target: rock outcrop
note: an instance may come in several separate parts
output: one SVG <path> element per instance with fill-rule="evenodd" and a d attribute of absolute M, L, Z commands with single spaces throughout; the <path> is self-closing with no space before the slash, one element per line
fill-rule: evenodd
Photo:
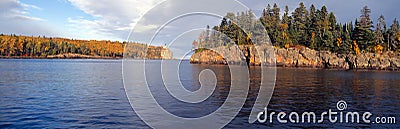
<path fill-rule="evenodd" d="M 305 47 L 295 47 L 286 49 L 284 48 L 278 48 L 271 46 L 260 46 L 245 45 L 241 46 L 221 47 L 210 50 L 204 50 L 198 51 L 192 55 L 190 62 L 196 64 L 238 64 L 249 63 L 249 65 L 274 65 L 282 67 L 303 67 L 316 68 L 339 69 L 360 69 L 383 70 L 399 70 L 400 66 L 400 54 L 393 52 L 385 52 L 380 54 L 376 53 L 362 53 L 357 55 L 351 54 L 340 54 L 327 51 L 318 51 Z"/>

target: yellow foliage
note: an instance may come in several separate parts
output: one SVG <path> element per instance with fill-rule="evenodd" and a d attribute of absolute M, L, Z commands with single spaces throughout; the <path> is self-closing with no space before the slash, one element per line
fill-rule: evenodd
<path fill-rule="evenodd" d="M 336 42 L 338 47 L 340 47 L 342 45 L 343 41 L 343 39 L 341 38 L 337 38 L 337 42 Z"/>
<path fill-rule="evenodd" d="M 287 50 L 290 46 L 287 42 L 284 46 Z"/>
<path fill-rule="evenodd" d="M 400 32 L 398 33 L 397 34 L 397 40 L 400 41 Z"/>
<path fill-rule="evenodd" d="M 280 27 L 284 30 L 286 30 L 288 28 L 288 24 L 280 24 Z"/>
<path fill-rule="evenodd" d="M 124 51 L 124 45 L 127 43 L 123 43 L 115 41 L 111 41 L 81 40 L 77 40 L 61 38 L 34 37 L 32 36 L 20 36 L 0 35 L 0 42 L 1 40 L 0 49 L 0 56 L 36 56 L 53 55 L 69 53 L 74 53 L 78 54 L 91 55 L 121 57 Z"/>
<path fill-rule="evenodd" d="M 353 49 L 357 55 L 360 54 L 360 49 L 359 48 L 356 40 L 354 40 L 353 43 Z"/>
<path fill-rule="evenodd" d="M 311 46 L 314 46 L 315 42 L 315 34 L 316 33 L 312 32 L 311 39 Z"/>
<path fill-rule="evenodd" d="M 289 39 L 289 38 L 286 32 L 284 31 L 282 34 L 282 38 L 284 41 L 288 41 Z"/>
<path fill-rule="evenodd" d="M 246 42 L 249 43 L 250 43 L 252 34 L 251 31 L 248 35 L 247 33 Z"/>
<path fill-rule="evenodd" d="M 282 33 L 282 37 L 283 43 L 286 45 L 284 46 L 289 45 L 290 45 L 290 42 L 289 37 L 286 32 L 287 31 L 283 31 Z"/>
<path fill-rule="evenodd" d="M 377 53 L 382 53 L 384 48 L 383 47 L 383 46 L 379 44 L 375 46 L 374 47 L 374 51 Z"/>

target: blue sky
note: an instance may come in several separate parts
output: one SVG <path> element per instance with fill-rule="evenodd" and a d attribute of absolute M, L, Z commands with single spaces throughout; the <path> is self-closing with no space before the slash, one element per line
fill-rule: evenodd
<path fill-rule="evenodd" d="M 200 5 L 189 4 L 183 5 L 181 0 L 171 0 L 170 4 L 163 8 L 155 7 L 165 0 L 45 0 L 0 0 L 0 33 L 34 36 L 43 35 L 55 37 L 62 37 L 78 39 L 113 40 L 122 41 L 127 39 L 132 29 L 139 20 L 156 21 L 160 21 L 160 17 L 177 14 L 181 8 L 194 8 L 206 5 L 205 7 L 213 5 L 212 3 L 207 3 Z M 301 1 L 293 0 L 238 0 L 246 6 L 251 9 L 259 16 L 263 8 L 270 4 L 277 3 L 283 12 L 285 4 L 289 6 L 291 12 L 298 6 L 299 2 L 304 2 L 308 8 L 313 3 L 318 9 L 326 5 L 329 11 L 334 11 L 339 22 L 346 22 L 353 21 L 360 16 L 360 11 L 362 7 L 367 5 L 371 8 L 372 12 L 371 18 L 375 21 L 382 13 L 386 18 L 386 23 L 391 24 L 394 18 L 400 18 L 399 7 L 400 1 L 396 0 L 387 0 L 383 1 L 375 0 L 305 0 Z M 218 24 L 220 20 L 219 18 L 209 18 L 201 17 L 192 17 L 190 23 L 181 22 L 177 22 L 168 26 L 159 41 L 154 43 L 158 45 L 168 44 L 167 40 L 173 40 L 178 35 L 188 29 L 183 26 L 197 26 L 191 28 L 205 27 L 207 24 L 212 26 Z M 147 32 L 160 26 L 155 24 L 144 27 L 141 33 L 144 35 L 149 35 Z M 141 17 L 151 9 L 160 14 Z M 222 10 L 229 7 L 219 3 Z M 136 38 L 132 40 L 138 41 Z M 145 41 L 138 40 L 142 42 L 147 42 Z"/>
<path fill-rule="evenodd" d="M 5 29 L 6 24 L 9 28 L 0 31 L 2 33 L 13 33 L 27 35 L 44 35 L 86 39 L 99 39 L 124 40 L 130 31 L 122 26 L 124 25 L 128 28 L 133 26 L 135 20 L 139 18 L 147 10 L 163 0 L 117 0 L 113 1 L 103 0 L 50 0 L 46 1 L 40 0 L 1 0 L 4 2 L 0 2 L 1 6 L 7 6 L 12 9 L 22 12 L 21 15 L 26 16 L 26 19 L 20 19 L 12 23 L 3 24 L 3 23 L 14 20 L 2 19 L 0 27 Z M 386 22 L 391 23 L 395 17 L 400 17 L 399 9 L 395 6 L 400 4 L 397 0 L 374 1 L 356 0 L 317 0 L 309 0 L 307 1 L 302 1 L 309 7 L 310 4 L 315 4 L 319 9 L 322 5 L 326 5 L 330 11 L 334 11 L 341 22 L 354 21 L 359 15 L 359 11 L 363 6 L 368 5 L 372 10 L 372 19 L 376 20 L 380 14 L 384 14 L 386 17 Z M 257 1 L 251 0 L 239 0 L 258 14 L 268 4 L 278 3 L 278 4 L 283 12 L 284 5 L 289 5 L 291 11 L 297 6 L 300 1 L 292 0 L 261 0 Z M 110 15 L 124 16 L 121 18 L 115 18 L 121 22 L 131 22 L 132 24 L 122 23 L 119 25 L 109 25 L 112 24 L 117 24 L 115 20 L 103 20 Z M 104 27 L 96 27 L 92 24 L 104 24 Z M 110 34 L 114 30 L 122 30 L 114 34 Z M 120 9 L 122 8 L 133 8 L 131 14 L 129 9 Z M 123 13 L 133 16 L 125 16 L 120 14 Z M 6 8 L 1 12 L 7 13 Z M 18 5 L 11 5 L 8 3 L 15 3 Z M 35 32 L 34 28 L 40 28 Z M 91 23 L 95 21 L 99 23 Z M 127 18 L 133 18 L 128 20 Z M 29 25 L 31 27 L 25 27 Z M 133 14 L 135 12 L 138 14 Z"/>

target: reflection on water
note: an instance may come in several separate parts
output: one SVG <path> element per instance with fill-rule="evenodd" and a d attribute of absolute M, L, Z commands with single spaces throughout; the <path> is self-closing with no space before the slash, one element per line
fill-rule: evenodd
<path fill-rule="evenodd" d="M 125 96 L 121 78 L 121 61 L 105 60 L 10 60 L 6 60 L 0 60 L 0 127 L 25 128 L 83 128 L 92 127 L 97 128 L 103 127 L 105 128 L 116 127 L 127 128 L 134 124 L 140 126 L 146 125 L 134 116 Z"/>
<path fill-rule="evenodd" d="M 9 127 L 18 128 L 22 127 L 53 128 L 57 127 L 64 128 L 86 127 L 123 128 L 144 128 L 148 127 L 135 113 L 130 106 L 123 87 L 121 69 L 121 61 L 115 60 L 8 60 L 0 60 L 0 127 Z M 375 115 L 394 116 L 400 120 L 400 73 L 396 72 L 376 71 L 349 71 L 278 68 L 275 90 L 268 108 L 268 112 L 301 112 L 312 111 L 320 113 L 330 109 L 336 109 L 336 101 L 345 100 L 348 105 L 348 111 L 369 111 Z M 200 89 L 199 74 L 203 69 L 213 70 L 217 79 L 217 85 L 211 96 L 201 103 L 193 104 L 185 103 L 176 99 L 167 92 L 163 84 L 161 75 L 148 77 L 147 81 L 153 94 L 160 105 L 168 111 L 178 116 L 191 118 L 203 116 L 215 111 L 223 104 L 230 90 L 231 76 L 228 66 L 189 65 L 189 62 L 183 61 L 179 68 L 180 81 L 187 90 L 194 91 Z M 280 128 L 291 127 L 305 128 L 346 127 L 384 127 L 399 128 L 398 124 L 386 125 L 325 123 L 321 124 L 293 124 L 263 123 L 247 124 L 251 109 L 258 94 L 260 75 L 260 67 L 250 67 L 250 87 L 246 103 L 235 119 L 225 127 L 230 128 L 253 128 L 276 127 Z M 159 61 L 150 61 L 155 66 L 148 72 L 160 70 Z M 143 84 L 143 81 L 138 81 L 137 84 Z"/>

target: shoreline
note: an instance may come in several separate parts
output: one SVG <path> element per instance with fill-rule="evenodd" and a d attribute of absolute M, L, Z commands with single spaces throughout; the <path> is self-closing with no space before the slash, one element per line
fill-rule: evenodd
<path fill-rule="evenodd" d="M 52 59 L 111 59 L 109 60 L 118 59 L 124 59 L 121 57 L 81 57 L 65 58 L 54 58 L 50 57 L 52 58 L 46 57 L 25 57 L 27 56 L 19 57 L 21 56 L 16 57 L 14 56 L 10 57 L 6 57 L 0 56 L 0 60 L 3 59 L 47 59 L 51 60 Z"/>
<path fill-rule="evenodd" d="M 214 50 L 205 50 L 194 53 L 190 59 L 190 63 L 195 64 L 206 64 L 210 65 L 219 64 L 223 65 L 232 64 L 243 64 L 247 61 L 250 66 L 258 66 L 262 65 L 266 66 L 270 65 L 278 67 L 301 68 L 326 69 L 353 70 L 372 70 L 395 71 L 400 71 L 400 54 L 390 51 L 379 53 L 369 53 L 367 52 L 359 54 L 340 54 L 327 51 L 318 51 L 303 46 L 285 49 L 286 48 L 279 48 L 272 46 L 265 45 L 261 46 L 243 45 L 238 47 L 230 47 L 229 49 L 222 47 L 214 48 Z M 240 53 L 244 53 L 245 55 L 241 57 Z M 219 50 L 219 53 L 214 52 Z"/>
<path fill-rule="evenodd" d="M 400 69 L 370 69 L 362 68 L 350 69 L 336 68 L 332 68 L 314 67 L 294 67 L 288 66 L 276 65 L 275 67 L 278 69 L 302 69 L 319 70 L 327 70 L 344 71 L 361 71 L 359 72 L 366 71 L 379 71 L 396 72 L 400 72 Z M 199 63 L 189 63 L 192 65 L 197 65 L 214 66 L 228 66 L 228 64 L 214 63 L 216 64 Z M 249 66 L 250 68 L 255 67 L 261 67 L 261 65 L 251 65 Z M 268 68 L 272 66 L 264 65 L 262 66 Z M 238 64 L 231 64 L 234 65 L 240 65 Z"/>
<path fill-rule="evenodd" d="M 400 69 L 384 69 L 364 68 L 347 69 L 341 68 L 331 68 L 315 67 L 311 67 L 297 66 L 299 67 L 294 66 L 276 65 L 275 67 L 278 69 L 301 69 L 320 70 L 326 70 L 345 71 L 377 71 L 396 72 L 400 72 Z M 52 58 L 46 57 L 36 57 L 18 56 L 14 56 L 10 57 L 6 56 L 0 56 L 0 60 L 5 59 L 22 59 L 20 60 L 29 59 L 37 59 L 56 60 L 58 59 L 63 60 L 72 60 L 77 59 L 90 60 L 94 59 L 111 60 L 121 60 L 124 58 L 122 57 L 98 57 L 92 56 L 94 57 L 76 58 L 58 58 L 50 57 Z M 226 66 L 229 64 L 217 63 L 198 63 L 190 62 L 191 65 L 195 65 L 220 66 Z M 261 67 L 261 65 L 251 65 L 249 66 L 250 68 L 255 67 Z M 160 59 L 145 59 L 148 60 L 162 60 Z M 265 67 L 270 67 L 272 66 L 262 65 Z M 234 65 L 241 65 L 239 64 L 231 64 Z M 184 61 L 188 61 L 190 60 L 186 60 Z"/>
<path fill-rule="evenodd" d="M 0 57 L 0 60 L 8 60 L 6 59 L 15 60 L 121 60 L 124 58 L 4 58 Z"/>

